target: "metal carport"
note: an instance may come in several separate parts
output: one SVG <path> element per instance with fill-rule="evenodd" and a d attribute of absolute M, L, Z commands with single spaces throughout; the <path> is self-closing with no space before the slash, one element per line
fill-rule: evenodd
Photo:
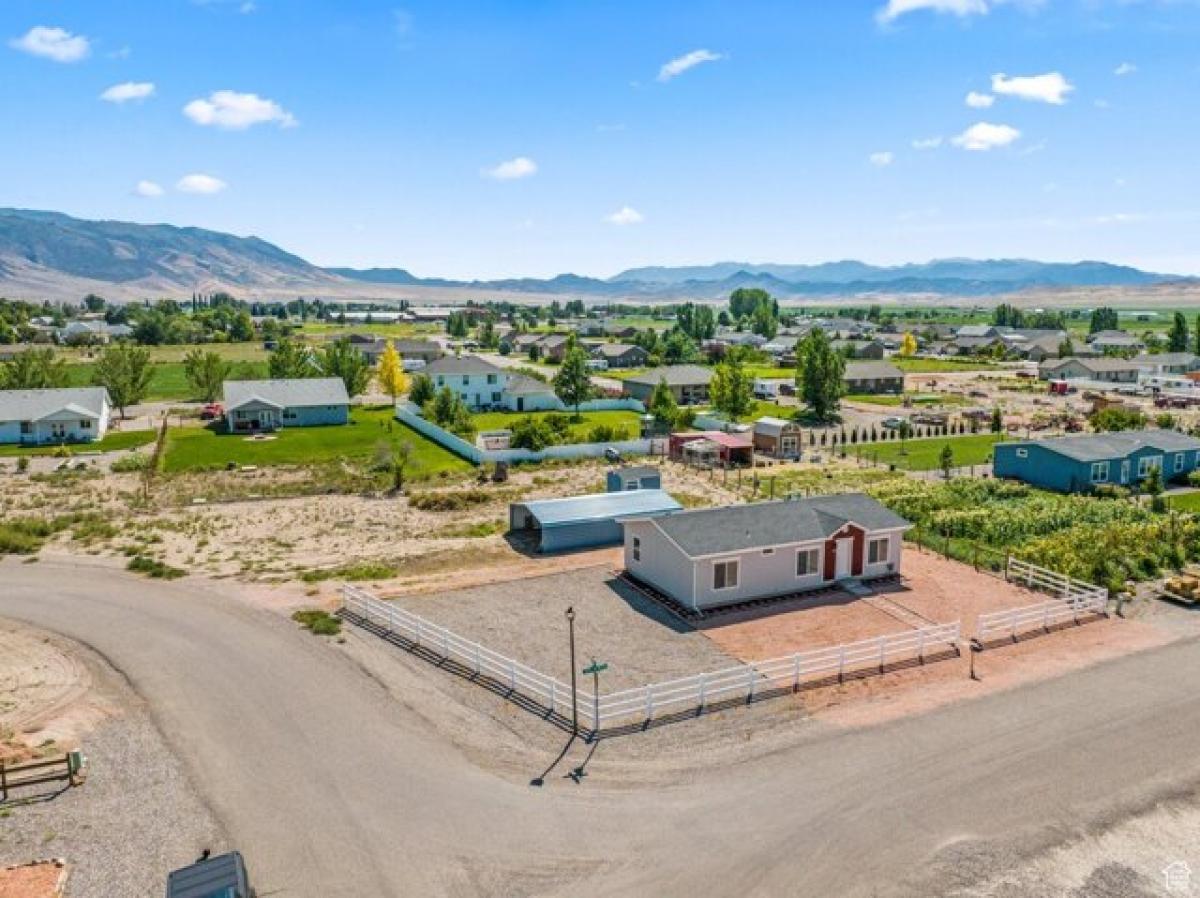
<path fill-rule="evenodd" d="M 623 540 L 623 528 L 617 519 L 633 516 L 643 517 L 680 511 L 683 507 L 663 490 L 642 489 L 633 491 L 604 493 L 510 504 L 510 531 L 537 531 L 539 535 L 538 551 L 547 552 L 620 544 Z"/>

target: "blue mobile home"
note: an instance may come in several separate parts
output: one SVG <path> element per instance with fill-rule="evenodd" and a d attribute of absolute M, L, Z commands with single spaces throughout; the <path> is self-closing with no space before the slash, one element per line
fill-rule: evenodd
<path fill-rule="evenodd" d="M 1086 492 L 1105 484 L 1131 486 L 1145 479 L 1152 468 L 1159 467 L 1164 482 L 1183 479 L 1200 465 L 1200 440 L 1172 430 L 1146 430 L 1140 431 L 1078 435 L 1040 440 L 999 443 L 993 449 L 995 477 L 1019 480 L 1034 486 L 1066 493 Z"/>
<path fill-rule="evenodd" d="M 641 489 L 661 489 L 661 471 L 657 466 L 649 465 L 629 466 L 609 470 L 606 475 L 606 491 L 611 492 L 618 492 Z"/>

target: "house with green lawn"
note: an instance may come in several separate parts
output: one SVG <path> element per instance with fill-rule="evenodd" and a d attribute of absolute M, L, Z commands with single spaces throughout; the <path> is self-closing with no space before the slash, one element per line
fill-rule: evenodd
<path fill-rule="evenodd" d="M 35 445 L 90 442 L 102 439 L 108 427 L 111 410 L 109 394 L 103 386 L 52 389 L 12 390 L 0 391 L 0 444 Z"/>
<path fill-rule="evenodd" d="M 345 425 L 349 420 L 349 397 L 343 380 L 335 378 L 311 378 L 226 381 L 223 386 L 225 422 L 229 433 L 269 432 L 286 427 L 303 427 L 323 425 Z"/>
<path fill-rule="evenodd" d="M 998 443 L 994 448 L 994 475 L 999 478 L 1011 478 L 1042 488 L 1069 493 L 1086 492 L 1106 484 L 1129 487 L 1145 480 L 1153 468 L 1160 470 L 1163 482 L 1183 479 L 1200 465 L 1200 439 L 1171 430 L 1145 430 L 1124 432 L 1075 435 L 1038 440 Z"/>

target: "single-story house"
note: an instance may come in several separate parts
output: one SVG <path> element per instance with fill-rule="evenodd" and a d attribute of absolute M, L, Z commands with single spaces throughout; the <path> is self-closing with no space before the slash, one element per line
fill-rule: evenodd
<path fill-rule="evenodd" d="M 709 385 L 713 373 L 712 369 L 697 365 L 684 364 L 659 367 L 625 379 L 625 391 L 632 397 L 645 403 L 649 402 L 655 388 L 664 378 L 678 405 L 703 404 L 709 402 Z"/>
<path fill-rule="evenodd" d="M 430 377 L 436 389 L 448 387 L 458 394 L 470 409 L 495 408 L 520 412 L 562 409 L 562 405 L 550 385 L 529 377 L 504 369 L 473 355 L 456 357 L 444 357 L 427 365 L 421 373 Z"/>
<path fill-rule="evenodd" d="M 902 393 L 904 389 L 904 372 L 892 363 L 881 361 L 851 361 L 846 363 L 843 381 L 848 393 L 859 394 Z"/>
<path fill-rule="evenodd" d="M 798 458 L 801 450 L 801 428 L 796 422 L 774 417 L 767 416 L 758 419 L 754 424 L 752 437 L 755 450 L 764 454 L 777 458 Z"/>
<path fill-rule="evenodd" d="M 1132 364 L 1145 374 L 1150 375 L 1185 375 L 1200 370 L 1200 357 L 1190 352 L 1167 352 L 1156 354 L 1140 354 L 1131 359 Z"/>
<path fill-rule="evenodd" d="M 690 610 L 701 611 L 750 600 L 787 595 L 827 587 L 841 581 L 874 579 L 896 574 L 900 567 L 902 538 L 910 523 L 865 494 L 854 493 L 686 511 L 655 517 L 625 519 L 624 562 L 629 575 Z"/>
<path fill-rule="evenodd" d="M 598 345 L 592 352 L 592 357 L 606 361 L 608 368 L 619 368 L 640 367 L 646 364 L 649 356 L 646 350 L 634 344 L 614 343 L 607 343 Z"/>
<path fill-rule="evenodd" d="M 639 489 L 661 489 L 661 471 L 659 467 L 652 465 L 643 465 L 639 466 L 625 466 L 609 470 L 606 475 L 606 489 L 610 492 L 616 492 Z"/>
<path fill-rule="evenodd" d="M 349 420 L 349 396 L 341 377 L 224 381 L 223 390 L 226 427 L 231 432 L 271 431 L 279 428 L 347 424 Z"/>
<path fill-rule="evenodd" d="M 1099 352 L 1120 352 L 1141 351 L 1146 347 L 1143 341 L 1137 337 L 1122 330 L 1102 330 L 1089 335 L 1086 340 L 1092 348 Z"/>
<path fill-rule="evenodd" d="M 78 320 L 70 322 L 56 332 L 57 339 L 63 343 L 97 343 L 106 344 L 114 340 L 130 338 L 133 332 L 132 328 L 124 324 L 115 324 L 111 325 L 102 320 Z"/>
<path fill-rule="evenodd" d="M 682 506 L 667 493 L 659 489 L 637 489 L 554 499 L 526 501 L 510 504 L 510 532 L 537 532 L 539 552 L 549 552 L 621 544 L 623 537 L 622 518 L 633 516 L 644 519 L 681 510 Z"/>
<path fill-rule="evenodd" d="M 1164 481 L 1183 478 L 1200 465 L 1200 439 L 1170 430 L 1146 430 L 1075 435 L 1039 440 L 999 443 L 993 449 L 993 468 L 995 477 L 1016 479 L 1042 488 L 1071 493 L 1091 490 L 1101 484 L 1131 485 L 1146 479 L 1152 467 L 1158 467 Z"/>
<path fill-rule="evenodd" d="M 753 460 L 753 441 L 744 436 L 716 430 L 676 433 L 671 434 L 668 441 L 668 454 L 672 459 L 704 467 L 720 466 L 725 467 L 751 465 Z"/>
<path fill-rule="evenodd" d="M 1116 383 L 1135 383 L 1141 370 L 1133 362 L 1118 358 L 1105 357 L 1089 358 L 1070 357 L 1044 362 L 1039 367 L 1039 377 L 1043 380 L 1069 380 L 1080 379 Z"/>
<path fill-rule="evenodd" d="M 879 340 L 847 340 L 839 339 L 831 341 L 831 345 L 834 350 L 845 355 L 849 358 L 868 360 L 883 360 L 886 354 L 884 343 Z"/>
<path fill-rule="evenodd" d="M 529 347 L 541 340 L 543 335 L 538 333 L 510 331 L 500 338 L 500 347 L 510 352 L 522 354 L 528 353 Z"/>
<path fill-rule="evenodd" d="M 32 445 L 89 442 L 102 439 L 108 428 L 111 411 L 111 403 L 107 390 L 103 387 L 66 388 L 0 391 L 0 444 Z"/>
<path fill-rule="evenodd" d="M 377 365 L 389 342 L 393 344 L 402 361 L 419 361 L 426 365 L 442 357 L 445 353 L 440 344 L 432 341 L 397 339 L 390 341 L 386 339 L 373 339 L 359 342 L 355 345 L 363 354 L 370 365 Z"/>
<path fill-rule="evenodd" d="M 542 358 L 562 362 L 569 344 L 569 336 L 561 334 L 551 334 L 544 337 L 537 342 Z"/>

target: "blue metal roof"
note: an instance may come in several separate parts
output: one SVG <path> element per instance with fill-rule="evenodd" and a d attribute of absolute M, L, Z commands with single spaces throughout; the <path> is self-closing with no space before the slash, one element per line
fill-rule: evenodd
<path fill-rule="evenodd" d="M 591 521 L 608 520 L 620 517 L 681 511 L 682 506 L 663 490 L 640 489 L 630 491 L 602 493 L 556 499 L 538 500 L 521 503 L 537 520 L 543 529 Z"/>

